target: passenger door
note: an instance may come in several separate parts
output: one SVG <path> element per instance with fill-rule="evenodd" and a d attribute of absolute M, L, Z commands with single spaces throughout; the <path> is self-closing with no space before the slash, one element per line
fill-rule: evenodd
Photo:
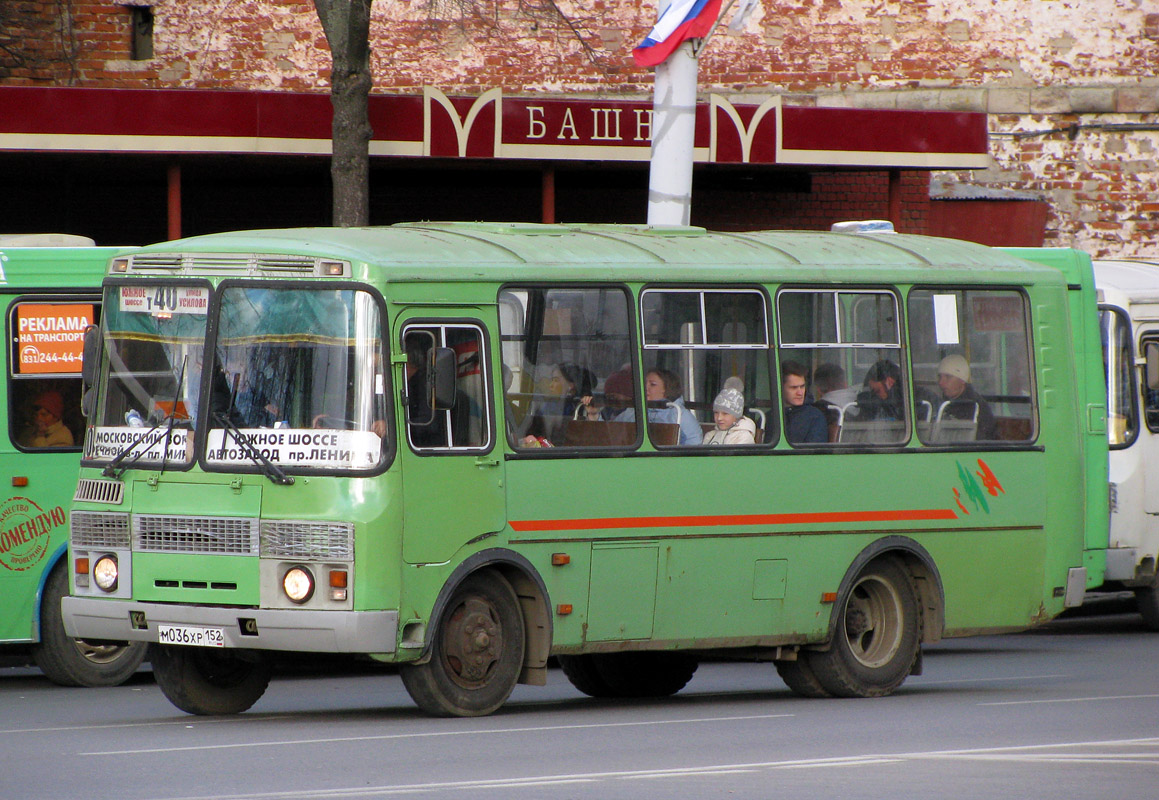
<path fill-rule="evenodd" d="M 403 556 L 407 563 L 440 563 L 451 559 L 462 546 L 475 538 L 502 530 L 506 524 L 504 464 L 495 446 L 496 432 L 488 324 L 494 326 L 494 319 L 480 320 L 477 309 L 433 312 L 429 309 L 414 309 L 399 316 L 393 340 L 401 357 L 395 359 L 395 382 L 399 412 L 399 458 L 402 469 L 404 509 Z M 452 403 L 439 403 L 433 394 L 435 373 L 450 364 L 453 373 Z"/>

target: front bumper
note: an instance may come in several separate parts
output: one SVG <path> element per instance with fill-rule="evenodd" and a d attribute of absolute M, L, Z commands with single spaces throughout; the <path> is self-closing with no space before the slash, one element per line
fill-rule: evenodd
<path fill-rule="evenodd" d="M 158 642 L 157 624 L 205 626 L 223 628 L 225 646 L 232 648 L 334 653 L 393 653 L 396 649 L 399 613 L 394 610 L 372 611 L 324 611 L 235 608 L 188 606 L 67 596 L 61 601 L 65 631 L 69 637 L 88 639 Z"/>

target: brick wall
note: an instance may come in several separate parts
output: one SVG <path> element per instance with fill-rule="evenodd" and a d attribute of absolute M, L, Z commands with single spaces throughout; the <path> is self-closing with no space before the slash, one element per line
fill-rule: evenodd
<path fill-rule="evenodd" d="M 1156 198 L 1159 194 L 1159 8 L 1150 0 L 764 0 L 739 34 L 722 27 L 701 58 L 700 87 L 748 103 L 782 93 L 787 104 L 983 111 L 991 114 L 993 168 L 952 177 L 960 181 L 1038 192 L 1049 204 L 1048 242 L 1084 247 L 1100 255 L 1158 255 Z M 146 1 L 8 0 L 0 5 L 9 18 L 2 30 L 16 32 L 34 56 L 21 64 L 0 56 L 0 82 L 142 87 L 227 87 L 268 90 L 326 91 L 329 54 L 311 2 L 271 0 L 155 0 L 154 59 L 131 61 L 129 4 Z M 375 0 L 372 15 L 374 90 L 403 94 L 431 84 L 450 94 L 473 94 L 497 85 L 509 94 L 552 93 L 643 97 L 651 91 L 651 72 L 634 67 L 628 52 L 654 22 L 654 4 L 635 0 L 559 1 L 581 36 L 562 26 L 546 0 L 483 0 L 476 15 L 459 18 L 452 0 L 436 4 L 442 16 L 429 18 L 430 0 Z"/>

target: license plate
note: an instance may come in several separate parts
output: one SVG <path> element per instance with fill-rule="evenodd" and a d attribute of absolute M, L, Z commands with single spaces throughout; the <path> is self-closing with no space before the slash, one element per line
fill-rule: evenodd
<path fill-rule="evenodd" d="M 176 625 L 158 625 L 158 643 L 163 644 L 210 647 L 225 647 L 223 628 Z"/>

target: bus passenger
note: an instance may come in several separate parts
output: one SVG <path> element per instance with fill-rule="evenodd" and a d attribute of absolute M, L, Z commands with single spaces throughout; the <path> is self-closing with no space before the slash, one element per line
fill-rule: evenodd
<path fill-rule="evenodd" d="M 821 364 L 815 369 L 813 377 L 813 386 L 817 396 L 813 404 L 826 415 L 829 426 L 829 441 L 836 441 L 842 418 L 842 409 L 856 403 L 857 389 L 848 386 L 844 369 L 836 363 L 827 362 Z"/>
<path fill-rule="evenodd" d="M 592 396 L 595 379 L 590 370 L 571 362 L 560 362 L 552 370 L 545 398 L 540 401 L 527 435 L 521 440 L 521 445 L 526 447 L 545 446 L 555 446 L 561 443 L 567 422 L 573 418 L 584 397 Z"/>
<path fill-rule="evenodd" d="M 73 434 L 62 422 L 64 411 L 64 402 L 60 393 L 54 390 L 43 391 L 36 397 L 33 404 L 32 424 L 22 442 L 26 447 L 42 448 L 53 447 L 68 447 L 74 444 Z"/>
<path fill-rule="evenodd" d="M 941 414 L 941 419 L 954 419 L 975 420 L 975 406 L 977 425 L 975 439 L 980 440 L 993 440 L 997 438 L 995 417 L 989 403 L 969 382 L 971 374 L 969 363 L 963 355 L 953 354 L 942 359 L 938 368 L 938 383 L 945 404 Z"/>
<path fill-rule="evenodd" d="M 648 423 L 679 424 L 678 445 L 699 445 L 704 437 L 698 421 L 690 410 L 684 404 L 682 383 L 676 374 L 668 370 L 660 368 L 652 368 L 645 375 L 645 400 L 648 406 L 646 411 Z M 616 421 L 635 421 L 635 409 L 630 407 L 617 417 Z"/>
<path fill-rule="evenodd" d="M 714 400 L 713 409 L 715 428 L 705 435 L 702 443 L 706 445 L 730 445 L 755 444 L 756 423 L 744 414 L 743 382 L 734 376 L 726 380 L 724 387 Z"/>
<path fill-rule="evenodd" d="M 864 381 L 864 390 L 857 395 L 857 420 L 904 420 L 905 416 L 900 367 L 888 359 L 883 359 L 874 363 L 867 371 Z"/>
<path fill-rule="evenodd" d="M 801 363 L 789 360 L 782 363 L 782 389 L 785 419 L 785 437 L 791 444 L 810 443 L 825 443 L 829 441 L 829 429 L 827 417 L 821 410 L 810 404 L 806 404 L 807 384 L 807 368 Z"/>
<path fill-rule="evenodd" d="M 604 384 L 602 396 L 588 395 L 582 398 L 581 402 L 585 408 L 585 418 L 591 421 L 614 421 L 627 409 L 631 407 L 634 399 L 634 387 L 630 369 L 625 367 L 610 374 Z"/>
<path fill-rule="evenodd" d="M 843 407 L 855 402 L 857 397 L 857 389 L 848 386 L 844 369 L 837 364 L 828 362 L 820 365 L 816 368 L 813 378 L 813 387 L 817 397 L 815 404 L 819 406 L 823 403 L 839 407 Z"/>

